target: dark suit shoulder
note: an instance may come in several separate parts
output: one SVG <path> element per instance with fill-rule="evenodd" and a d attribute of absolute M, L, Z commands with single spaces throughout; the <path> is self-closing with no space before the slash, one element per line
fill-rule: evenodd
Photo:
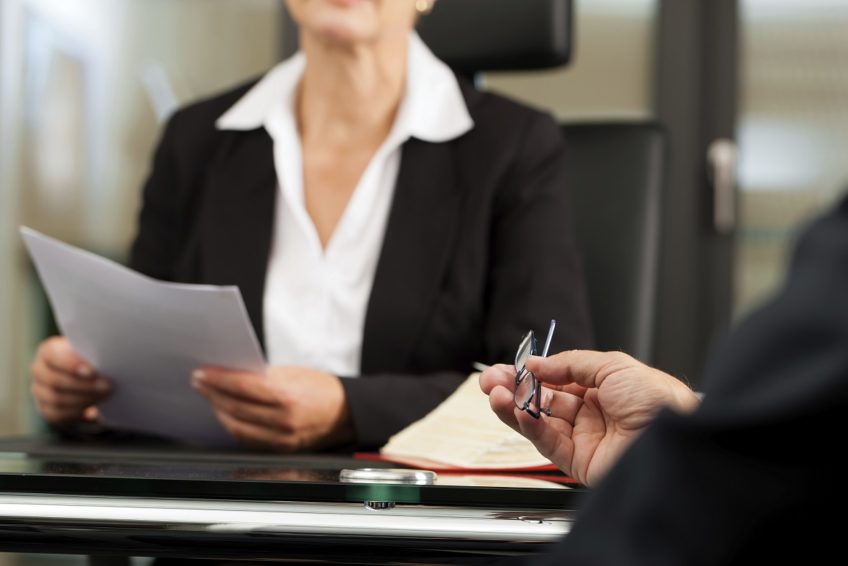
<path fill-rule="evenodd" d="M 259 81 L 260 77 L 255 77 L 246 82 L 222 92 L 200 99 L 180 108 L 171 118 L 198 124 L 207 124 L 213 127 L 215 121 L 241 98 Z"/>
<path fill-rule="evenodd" d="M 529 142 L 536 147 L 561 146 L 561 136 L 557 125 L 551 114 L 500 94 L 478 90 L 466 79 L 457 77 L 470 114 L 475 124 L 473 131 L 476 137 L 488 137 L 500 143 L 520 146 Z"/>
<path fill-rule="evenodd" d="M 196 160 L 217 146 L 227 133 L 216 128 L 215 123 L 219 117 L 227 111 L 257 83 L 260 78 L 255 78 L 228 90 L 191 103 L 177 110 L 169 120 L 164 135 L 164 139 L 175 148 L 178 154 L 190 160 Z"/>

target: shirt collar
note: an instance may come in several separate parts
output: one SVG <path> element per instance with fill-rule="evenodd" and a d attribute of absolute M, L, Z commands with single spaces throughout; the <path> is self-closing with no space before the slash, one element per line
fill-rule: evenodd
<path fill-rule="evenodd" d="M 415 137 L 428 142 L 444 142 L 458 137 L 470 130 L 474 126 L 456 77 L 449 67 L 433 54 L 416 33 L 411 33 L 409 50 L 407 81 L 404 93 L 390 137 L 408 138 Z M 216 121 L 216 127 L 221 130 L 252 130 L 266 125 L 274 111 L 283 110 L 293 122 L 295 94 L 306 64 L 305 56 L 301 51 L 272 69 Z"/>

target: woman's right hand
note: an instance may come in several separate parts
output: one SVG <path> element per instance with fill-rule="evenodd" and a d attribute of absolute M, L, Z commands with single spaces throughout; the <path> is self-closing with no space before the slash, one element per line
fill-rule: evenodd
<path fill-rule="evenodd" d="M 33 381 L 31 388 L 38 411 L 48 423 L 56 425 L 68 424 L 96 418 L 95 405 L 108 397 L 111 392 L 111 384 L 105 377 L 97 375 L 92 366 L 75 352 L 66 338 L 58 336 L 47 339 L 40 344 L 30 370 Z"/>

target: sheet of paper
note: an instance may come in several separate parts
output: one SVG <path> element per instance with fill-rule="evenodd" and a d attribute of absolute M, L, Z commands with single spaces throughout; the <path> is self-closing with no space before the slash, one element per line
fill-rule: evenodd
<path fill-rule="evenodd" d="M 59 327 L 78 353 L 114 382 L 114 394 L 98 408 L 107 425 L 167 436 L 198 444 L 214 445 L 232 442 L 204 399 L 190 385 L 190 372 L 203 365 L 259 372 L 265 371 L 264 358 L 237 288 L 169 283 L 154 280 L 97 255 L 60 242 L 23 226 L 21 232 L 50 300 Z"/>

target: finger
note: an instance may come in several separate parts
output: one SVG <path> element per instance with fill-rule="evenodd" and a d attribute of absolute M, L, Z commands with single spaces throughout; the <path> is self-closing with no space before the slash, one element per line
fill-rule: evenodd
<path fill-rule="evenodd" d="M 197 390 L 209 401 L 215 411 L 229 415 L 239 421 L 259 426 L 263 428 L 288 433 L 294 432 L 293 428 L 286 417 L 288 412 L 278 406 L 271 407 L 234 397 L 214 389 L 201 387 Z"/>
<path fill-rule="evenodd" d="M 542 388 L 542 406 L 550 410 L 550 416 L 566 421 L 569 425 L 573 426 L 578 413 L 584 402 L 581 395 L 576 395 L 563 391 L 559 391 Z M 514 411 L 516 407 L 512 390 L 502 386 L 496 386 L 489 395 L 490 407 L 503 422 L 520 432 Z"/>
<path fill-rule="evenodd" d="M 232 437 L 241 443 L 251 447 L 273 450 L 283 452 L 292 452 L 298 448 L 296 436 L 289 434 L 283 434 L 277 431 L 270 430 L 253 423 L 242 421 L 225 412 L 215 410 L 216 416 Z"/>
<path fill-rule="evenodd" d="M 597 404 L 597 392 L 588 393 L 584 409 L 579 414 L 576 428 L 580 432 L 574 434 L 573 439 L 575 447 L 574 454 L 572 458 L 572 468 L 580 481 L 586 485 L 590 485 L 590 470 L 597 468 L 604 459 L 602 446 L 605 438 L 611 438 L 602 412 Z"/>
<path fill-rule="evenodd" d="M 502 386 L 511 391 L 515 390 L 515 371 L 513 366 L 504 364 L 497 364 L 487 369 L 480 375 L 479 382 L 484 393 L 489 394 L 496 386 Z M 582 396 L 585 392 L 586 388 L 576 383 L 571 383 L 564 385 L 557 385 L 548 383 L 548 389 L 553 389 L 565 391 L 573 395 Z"/>
<path fill-rule="evenodd" d="M 516 431 L 520 432 L 518 425 L 516 421 L 514 411 L 515 407 L 513 391 L 502 386 L 496 386 L 491 391 L 489 395 L 489 400 L 490 406 L 499 419 Z"/>
<path fill-rule="evenodd" d="M 73 395 L 100 396 L 107 394 L 111 389 L 111 384 L 109 380 L 100 376 L 93 378 L 81 378 L 76 375 L 54 369 L 41 360 L 36 360 L 31 369 L 32 376 L 34 382 L 56 390 L 56 391 Z"/>
<path fill-rule="evenodd" d="M 608 376 L 629 367 L 644 365 L 630 356 L 621 352 L 600 352 L 588 350 L 573 350 L 564 352 L 545 358 L 531 356 L 526 363 L 527 368 L 531 371 L 543 382 L 558 385 L 562 385 L 574 383 L 587 388 L 598 388 Z"/>
<path fill-rule="evenodd" d="M 543 382 L 547 387 L 568 393 L 575 396 L 579 397 L 583 397 L 587 390 L 587 388 L 577 383 L 571 383 L 560 385 L 550 384 Z"/>
<path fill-rule="evenodd" d="M 55 391 L 48 388 L 44 388 L 37 384 L 33 384 L 33 396 L 37 410 L 46 421 L 55 424 L 82 421 L 86 409 L 91 407 L 92 399 L 76 399 L 65 396 L 57 395 Z"/>
<path fill-rule="evenodd" d="M 33 383 L 31 390 L 34 398 L 39 403 L 64 409 L 82 410 L 86 407 L 93 405 L 104 399 L 108 395 L 92 394 L 82 394 L 71 392 L 63 392 L 39 383 Z"/>
<path fill-rule="evenodd" d="M 545 415 L 538 419 L 534 418 L 528 413 L 516 408 L 514 414 L 521 434 L 531 441 L 539 452 L 567 474 L 572 475 L 572 462 L 574 455 L 574 444 L 572 438 L 573 428 L 569 423 L 561 419 L 549 417 Z"/>
<path fill-rule="evenodd" d="M 505 364 L 498 364 L 490 367 L 481 374 L 479 380 L 480 386 L 484 393 L 489 394 L 496 386 L 501 386 L 513 391 L 515 384 L 515 371 L 513 367 Z"/>
<path fill-rule="evenodd" d="M 67 424 L 81 421 L 83 417 L 82 411 L 75 409 L 57 407 L 49 405 L 36 404 L 39 413 L 46 422 L 56 425 Z"/>
<path fill-rule="evenodd" d="M 67 339 L 63 337 L 56 336 L 45 340 L 40 346 L 37 355 L 37 359 L 43 360 L 45 364 L 53 370 L 59 372 L 76 375 L 81 378 L 88 379 L 94 377 L 95 373 L 94 368 L 83 358 L 76 353 Z"/>
<path fill-rule="evenodd" d="M 243 400 L 268 406 L 277 406 L 280 402 L 268 386 L 267 378 L 263 375 L 246 372 L 237 372 L 215 368 L 203 368 L 192 372 L 192 384 L 213 391 Z"/>
<path fill-rule="evenodd" d="M 550 410 L 549 416 L 564 420 L 573 426 L 577 417 L 578 413 L 585 403 L 582 395 L 575 395 L 566 391 L 558 391 L 542 387 L 542 406 Z"/>

